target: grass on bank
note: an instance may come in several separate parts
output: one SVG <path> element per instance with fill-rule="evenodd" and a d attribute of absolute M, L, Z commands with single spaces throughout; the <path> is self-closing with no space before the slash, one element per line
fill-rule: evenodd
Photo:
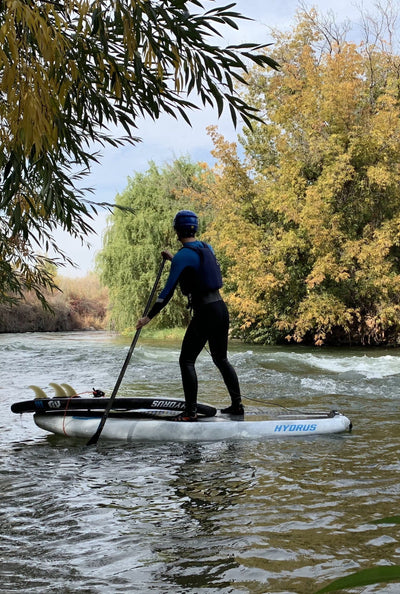
<path fill-rule="evenodd" d="M 28 292 L 24 295 L 24 299 L 15 305 L 5 304 L 0 304 L 0 333 L 47 332 L 66 331 L 90 329 L 99 330 L 108 328 L 108 290 L 101 286 L 97 275 L 91 273 L 81 278 L 71 278 L 59 276 L 54 280 L 61 291 L 49 292 L 46 296 L 50 308 L 45 310 L 33 292 Z"/>

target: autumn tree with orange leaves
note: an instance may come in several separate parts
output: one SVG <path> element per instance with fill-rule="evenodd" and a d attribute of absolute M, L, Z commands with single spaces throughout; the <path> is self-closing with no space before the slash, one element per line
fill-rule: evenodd
<path fill-rule="evenodd" d="M 226 295 L 233 311 L 235 335 L 263 343 L 285 341 L 325 344 L 400 344 L 400 56 L 396 53 L 393 35 L 383 35 L 381 25 L 390 26 L 389 12 L 381 7 L 374 19 L 364 17 L 364 41 L 359 44 L 346 40 L 346 32 L 332 22 L 324 20 L 314 11 L 299 13 L 296 26 L 288 33 L 275 32 L 274 57 L 280 65 L 280 71 L 265 73 L 255 66 L 249 75 L 246 100 L 263 114 L 266 124 L 256 124 L 243 138 L 246 159 L 238 158 L 236 148 L 213 131 L 219 174 L 217 185 L 208 195 L 216 214 L 206 232 L 225 261 Z"/>

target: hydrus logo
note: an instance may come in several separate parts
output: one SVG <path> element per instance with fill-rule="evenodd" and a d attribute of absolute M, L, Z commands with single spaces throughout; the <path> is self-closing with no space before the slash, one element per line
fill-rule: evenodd
<path fill-rule="evenodd" d="M 295 432 L 312 432 L 316 430 L 317 426 L 314 422 L 314 424 L 279 424 L 275 425 L 274 432 L 280 432 L 284 433 Z"/>

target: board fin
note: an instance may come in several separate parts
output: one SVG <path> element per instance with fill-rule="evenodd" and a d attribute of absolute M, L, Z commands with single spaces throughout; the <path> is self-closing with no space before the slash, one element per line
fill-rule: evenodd
<path fill-rule="evenodd" d="M 58 384 L 53 382 L 48 384 L 54 389 L 55 393 L 55 397 L 58 398 L 67 397 L 67 394 L 63 388 Z"/>
<path fill-rule="evenodd" d="M 30 385 L 29 388 L 33 390 L 35 394 L 35 399 L 47 399 L 48 397 L 46 393 L 39 387 L 35 385 Z"/>
<path fill-rule="evenodd" d="M 73 387 L 68 384 L 64 383 L 62 383 L 61 386 L 67 395 L 67 396 L 72 397 L 77 396 L 77 392 L 76 391 Z"/>

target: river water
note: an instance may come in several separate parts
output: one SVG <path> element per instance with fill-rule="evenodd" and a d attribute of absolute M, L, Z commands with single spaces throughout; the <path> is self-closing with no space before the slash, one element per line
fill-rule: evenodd
<path fill-rule="evenodd" d="M 49 382 L 70 383 L 80 392 L 96 387 L 111 393 L 129 347 L 129 340 L 108 333 L 81 333 L 0 335 L 1 368 L 0 407 L 0 510 L 1 592 L 83 594 L 145 593 L 168 594 L 256 594 L 281 593 L 310 594 L 340 576 L 377 565 L 400 564 L 400 525 L 372 523 L 378 519 L 399 514 L 400 492 L 400 350 L 278 348 L 231 344 L 230 357 L 238 372 L 248 412 L 284 407 L 306 410 L 340 410 L 353 420 L 353 433 L 322 437 L 285 437 L 258 442 L 120 444 L 100 441 L 95 447 L 87 447 L 82 441 L 52 436 L 35 427 L 31 414 L 17 415 L 10 412 L 11 403 L 33 398 L 28 386 L 36 383 L 52 395 Z M 143 331 L 118 395 L 181 397 L 178 362 L 179 344 L 149 342 Z M 199 358 L 200 400 L 220 407 L 230 402 L 207 352 Z M 362 592 L 399 592 L 400 584 L 363 587 Z"/>

